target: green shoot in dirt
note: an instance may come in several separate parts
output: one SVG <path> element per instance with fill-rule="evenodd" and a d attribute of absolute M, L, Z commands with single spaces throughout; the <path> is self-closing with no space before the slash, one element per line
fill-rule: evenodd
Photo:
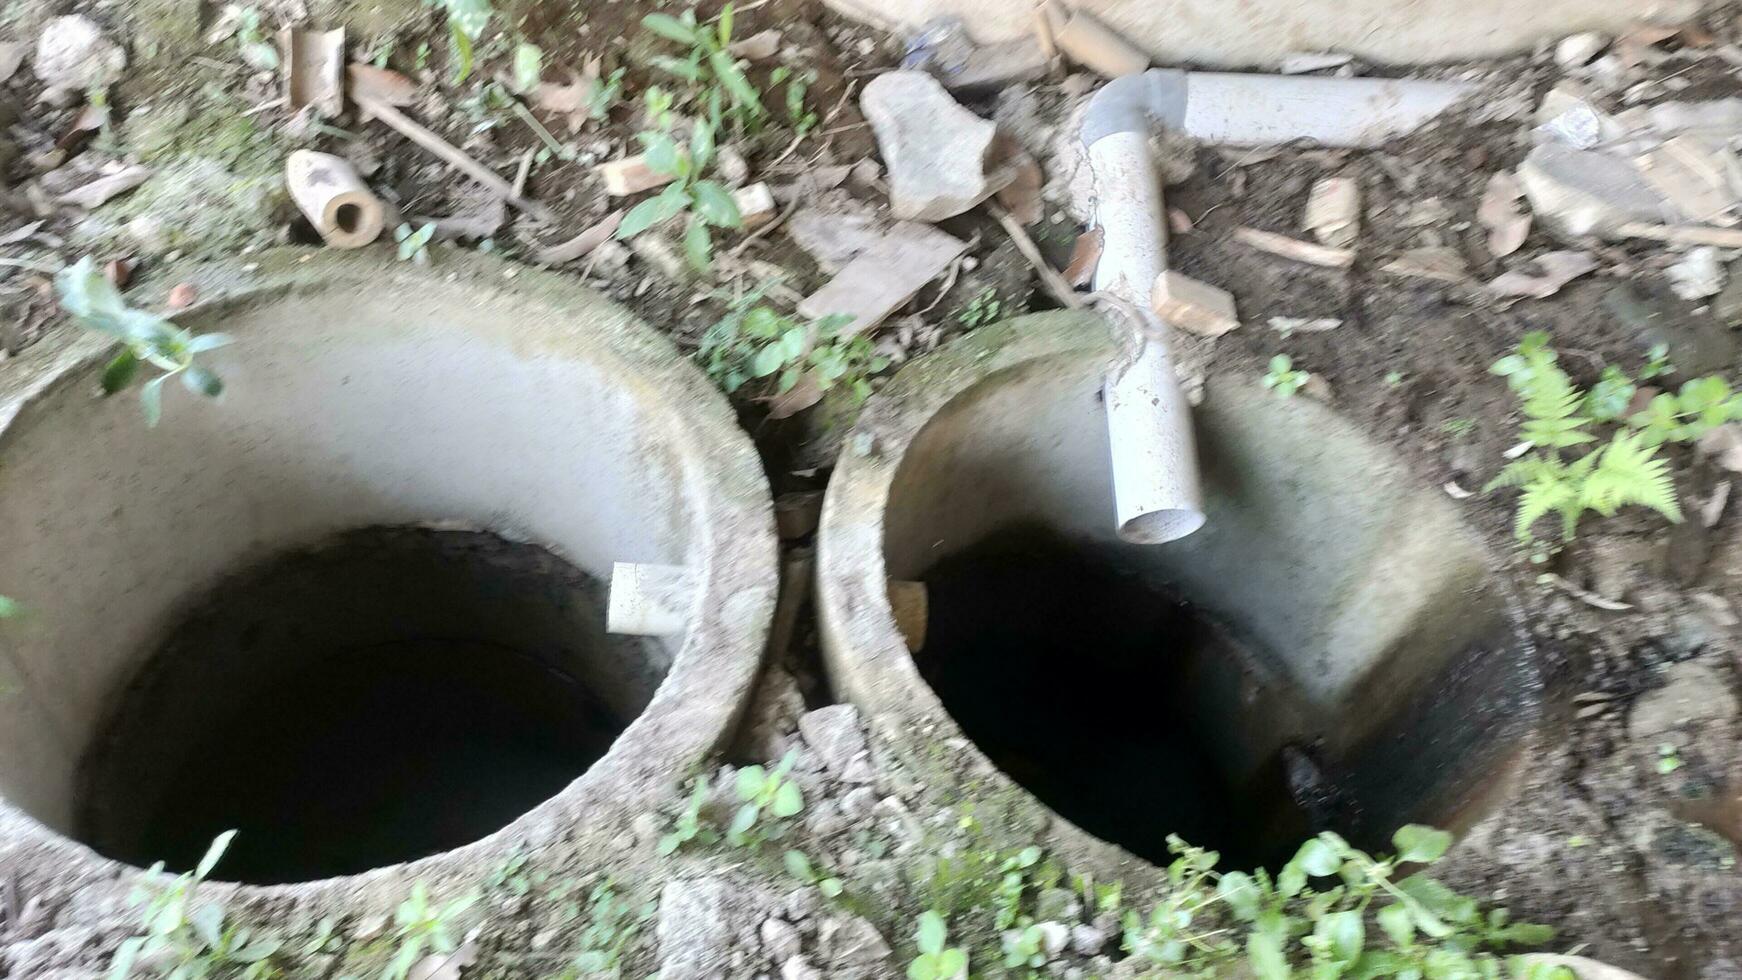
<path fill-rule="evenodd" d="M 804 808 L 803 795 L 798 785 L 790 779 L 790 774 L 798 758 L 798 749 L 793 749 L 771 770 L 759 765 L 748 766 L 738 771 L 735 788 L 741 804 L 727 829 L 727 840 L 734 846 L 745 846 L 758 843 L 770 836 L 768 823 L 759 824 L 765 813 L 782 821 L 797 816 Z M 772 829 L 777 836 L 781 828 L 776 824 Z"/>
<path fill-rule="evenodd" d="M 762 304 L 760 299 L 773 284 L 769 283 L 732 302 L 726 315 L 710 327 L 701 340 L 697 356 L 706 371 L 729 395 L 752 382 L 772 383 L 773 393 L 786 394 L 803 382 L 813 385 L 818 396 L 843 385 L 861 402 L 871 393 L 870 378 L 889 367 L 887 359 L 877 355 L 869 338 L 862 335 L 842 336 L 838 331 L 852 319 L 844 316 L 826 318 L 806 324 Z"/>
<path fill-rule="evenodd" d="M 683 57 L 656 56 L 649 60 L 652 66 L 690 84 L 692 96 L 700 96 L 711 117 L 730 119 L 739 133 L 754 133 L 759 129 L 768 113 L 757 90 L 750 82 L 739 63 L 728 52 L 733 40 L 734 10 L 732 3 L 726 3 L 717 19 L 707 26 L 699 23 L 694 10 L 688 10 L 676 17 L 664 14 L 649 14 L 642 21 L 644 28 L 658 36 L 688 48 Z"/>
<path fill-rule="evenodd" d="M 719 837 L 714 830 L 703 822 L 702 812 L 708 800 L 710 789 L 709 782 L 705 776 L 696 778 L 695 785 L 683 811 L 679 815 L 672 830 L 662 837 L 658 845 L 658 854 L 669 855 L 690 842 L 697 841 L 705 845 L 714 843 Z"/>
<path fill-rule="evenodd" d="M 1645 506 L 1678 523 L 1682 516 L 1667 461 L 1656 457 L 1660 442 L 1689 430 L 1709 409 L 1704 400 L 1711 392 L 1697 384 L 1688 403 L 1695 420 L 1684 421 L 1682 399 L 1671 395 L 1656 428 L 1636 416 L 1628 421 L 1637 431 L 1616 431 L 1608 443 L 1569 462 L 1565 451 L 1598 440 L 1589 430 L 1596 422 L 1592 412 L 1611 413 L 1625 379 L 1609 371 L 1591 395 L 1580 391 L 1561 368 L 1545 333 L 1526 334 L 1517 351 L 1493 365 L 1492 372 L 1505 378 L 1520 400 L 1525 419 L 1521 432 L 1534 451 L 1508 465 L 1486 488 L 1518 487 L 1521 491 L 1514 531 L 1520 542 L 1532 543 L 1535 524 L 1550 513 L 1560 515 L 1563 542 L 1572 540 L 1582 515 L 1589 511 L 1609 517 L 1625 506 Z"/>
<path fill-rule="evenodd" d="M 1264 387 L 1273 390 L 1279 397 L 1290 398 L 1310 381 L 1310 374 L 1293 369 L 1293 362 L 1289 356 L 1279 354 L 1272 358 L 1268 366 L 1268 370 L 1262 381 Z"/>
<path fill-rule="evenodd" d="M 958 322 L 966 329 L 970 330 L 999 320 L 1003 311 L 1002 305 L 994 288 L 988 287 L 974 297 L 958 315 Z"/>
<path fill-rule="evenodd" d="M 282 941 L 233 924 L 226 925 L 224 908 L 216 903 L 199 903 L 198 890 L 221 858 L 236 832 L 230 831 L 216 837 L 194 871 L 173 878 L 165 873 L 162 861 L 152 866 L 129 898 L 130 905 L 142 907 L 141 934 L 125 940 L 114 955 L 109 974 L 110 980 L 146 975 L 138 972 L 149 962 L 151 974 L 177 980 L 199 980 L 221 976 L 252 980 L 273 975 L 270 959 L 281 949 Z"/>
<path fill-rule="evenodd" d="M 429 3 L 445 10 L 448 20 L 450 47 L 455 63 L 455 84 L 463 83 L 471 74 L 474 63 L 476 42 L 481 39 L 493 14 L 491 0 L 428 0 Z"/>
<path fill-rule="evenodd" d="M 801 139 L 810 133 L 818 123 L 819 115 L 808 107 L 806 99 L 809 88 L 815 81 L 815 72 L 794 73 L 789 67 L 782 66 L 775 69 L 770 76 L 771 84 L 777 86 L 785 84 L 785 103 L 789 122 L 793 128 L 795 139 Z"/>
<path fill-rule="evenodd" d="M 841 895 L 844 890 L 844 885 L 840 878 L 820 872 L 804 852 L 794 849 L 788 849 L 783 856 L 784 866 L 790 875 L 805 885 L 815 886 L 825 897 L 835 898 Z"/>
<path fill-rule="evenodd" d="M 236 35 L 242 60 L 251 67 L 260 71 L 277 71 L 280 66 L 280 56 L 277 47 L 263 30 L 259 10 L 253 7 L 237 8 L 236 17 L 237 28 Z"/>
<path fill-rule="evenodd" d="M 949 980 L 968 975 L 969 957 L 966 949 L 948 946 L 948 929 L 944 917 L 934 910 L 928 910 L 919 917 L 915 936 L 919 955 L 909 963 L 906 974 L 909 980 Z"/>
<path fill-rule="evenodd" d="M 579 938 L 579 951 L 569 971 L 561 974 L 559 980 L 612 973 L 620 968 L 623 956 L 643 926 L 652 916 L 657 908 L 651 902 L 636 911 L 615 892 L 613 882 L 607 878 L 591 891 L 589 924 Z"/>
<path fill-rule="evenodd" d="M 415 230 L 407 223 L 403 223 L 396 227 L 393 234 L 397 244 L 397 256 L 399 261 L 409 261 L 419 265 L 429 265 L 431 258 L 428 246 L 436 232 L 436 224 L 428 223 Z"/>
<path fill-rule="evenodd" d="M 1413 824 L 1394 833 L 1395 856 L 1376 859 L 1328 832 L 1307 841 L 1274 877 L 1265 871 L 1217 873 L 1218 855 L 1170 837 L 1170 847 L 1178 857 L 1168 870 L 1173 888 L 1149 916 L 1127 912 L 1124 945 L 1133 956 L 1179 974 L 1223 976 L 1242 961 L 1259 980 L 1289 980 L 1294 977 L 1485 977 L 1519 980 L 1571 980 L 1570 970 L 1530 964 L 1518 957 L 1503 959 L 1486 950 L 1539 945 L 1553 938 L 1548 927 L 1511 922 L 1504 908 L 1486 911 L 1422 872 L 1399 880 L 1396 873 L 1403 865 L 1435 863 L 1448 851 L 1451 835 Z M 1326 878 L 1336 882 L 1321 891 Z"/>
<path fill-rule="evenodd" d="M 189 391 L 208 398 L 218 397 L 224 385 L 214 372 L 195 363 L 197 355 L 227 345 L 231 340 L 222 333 L 199 335 L 178 327 L 164 316 L 130 307 L 91 256 L 56 274 L 55 283 L 62 308 L 82 326 L 120 341 L 124 349 L 105 367 L 101 384 L 106 396 L 128 387 L 147 364 L 162 372 L 141 387 L 141 401 L 148 426 L 155 427 L 162 417 L 162 385 L 176 376 Z"/>
<path fill-rule="evenodd" d="M 1658 746 L 1658 757 L 1656 768 L 1659 774 L 1668 775 L 1683 767 L 1684 763 L 1680 756 L 1677 746 L 1672 743 L 1663 743 Z"/>
<path fill-rule="evenodd" d="M 725 186 L 715 181 L 699 179 L 714 159 L 716 123 L 703 119 L 694 122 L 687 151 L 680 148 L 669 132 L 657 131 L 637 135 L 643 145 L 645 162 L 654 172 L 676 178 L 661 193 L 637 205 L 622 219 L 615 236 L 626 240 L 686 213 L 690 215 L 683 243 L 686 258 L 694 269 L 705 274 L 711 268 L 713 245 L 711 228 L 739 228 L 743 221 L 737 202 Z"/>
<path fill-rule="evenodd" d="M 23 606 L 15 600 L 0 594 L 0 620 L 16 618 L 22 614 Z"/>
<path fill-rule="evenodd" d="M 477 892 L 465 894 L 440 907 L 431 904 L 427 888 L 422 882 L 415 883 L 410 894 L 396 909 L 394 916 L 395 929 L 394 938 L 398 945 L 395 955 L 382 975 L 382 980 L 405 980 L 412 968 L 428 953 L 444 956 L 455 952 L 460 944 L 456 936 L 460 917 L 481 898 Z"/>

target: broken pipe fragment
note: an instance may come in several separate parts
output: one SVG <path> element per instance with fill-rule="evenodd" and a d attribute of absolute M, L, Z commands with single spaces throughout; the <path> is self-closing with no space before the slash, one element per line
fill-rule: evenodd
<path fill-rule="evenodd" d="M 350 162 L 334 155 L 299 149 L 286 159 L 286 178 L 292 198 L 329 246 L 341 249 L 354 249 L 373 243 L 382 232 L 385 222 L 385 205 L 370 191 Z"/>

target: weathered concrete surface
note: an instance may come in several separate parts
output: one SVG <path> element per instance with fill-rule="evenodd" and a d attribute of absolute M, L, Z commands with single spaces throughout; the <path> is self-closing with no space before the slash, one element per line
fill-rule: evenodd
<path fill-rule="evenodd" d="M 9 692 L 0 720 L 0 863 L 33 887 L 89 879 L 127 888 L 125 870 L 74 841 L 75 771 L 105 708 L 155 646 L 177 603 L 236 567 L 349 527 L 464 522 L 544 545 L 598 579 L 618 560 L 682 563 L 699 571 L 688 631 L 666 642 L 672 668 L 648 705 L 599 762 L 552 798 L 485 840 L 416 862 L 322 883 L 241 890 L 252 897 L 402 896 L 408 880 L 477 878 L 512 851 L 587 834 L 612 835 L 663 799 L 678 776 L 701 762 L 733 730 L 757 674 L 774 595 L 776 542 L 769 491 L 754 449 L 723 398 L 669 342 L 599 295 L 560 278 L 453 254 L 432 270 L 390 261 L 390 255 L 280 250 L 235 263 L 183 271 L 203 301 L 176 318 L 184 327 L 230 333 L 236 342 L 210 356 L 227 389 L 217 403 L 167 391 L 164 424 L 148 430 L 134 395 L 98 399 L 97 378 L 110 353 L 105 339 L 64 330 L 0 371 L 0 579 L 30 615 L 0 631 L 0 688 Z"/>
<path fill-rule="evenodd" d="M 1490 56 L 1527 49 L 1537 42 L 1587 31 L 1616 31 L 1638 20 L 1680 21 L 1700 9 L 1700 0 L 1546 0 L 1523 4 L 1508 0 L 1095 0 L 1075 0 L 1070 6 L 1095 14 L 1164 62 L 1224 66 L 1271 66 L 1290 53 L 1337 51 L 1384 63 L 1415 64 Z M 836 10 L 888 30 L 907 30 L 940 16 L 960 16 L 975 39 L 985 44 L 1028 34 L 1032 7 L 1028 0 L 826 0 Z"/>

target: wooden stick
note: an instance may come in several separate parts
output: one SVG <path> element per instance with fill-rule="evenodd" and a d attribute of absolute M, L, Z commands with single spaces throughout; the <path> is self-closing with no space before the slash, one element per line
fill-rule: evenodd
<path fill-rule="evenodd" d="M 1060 273 L 1048 263 L 1022 225 L 1005 209 L 994 204 L 988 206 L 991 212 L 1004 228 L 1019 251 L 1034 269 L 1047 289 L 1059 303 L 1068 309 L 1083 309 L 1087 305 L 1083 296 L 1075 291 Z"/>
<path fill-rule="evenodd" d="M 1354 264 L 1355 254 L 1352 250 L 1319 245 L 1302 241 L 1281 235 L 1242 226 L 1234 231 L 1233 236 L 1236 240 L 1265 252 L 1309 264 L 1332 268 L 1347 268 Z"/>
<path fill-rule="evenodd" d="M 555 215 L 545 206 L 516 195 L 512 184 L 432 131 L 411 119 L 392 105 L 369 96 L 353 93 L 353 97 L 365 114 L 377 119 L 400 133 L 453 168 L 473 179 L 512 206 L 540 220 L 553 221 Z"/>

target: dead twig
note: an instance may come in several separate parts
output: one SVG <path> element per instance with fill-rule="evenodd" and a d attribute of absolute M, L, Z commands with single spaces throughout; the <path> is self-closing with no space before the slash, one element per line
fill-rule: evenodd
<path fill-rule="evenodd" d="M 1018 250 L 1036 272 L 1049 293 L 1066 309 L 1079 310 L 1087 307 L 1084 297 L 1075 291 L 1061 273 L 1048 263 L 1023 226 L 1005 209 L 995 204 L 989 204 L 989 210 L 1004 228 Z"/>
<path fill-rule="evenodd" d="M 1549 582 L 1573 597 L 1597 609 L 1614 612 L 1630 611 L 1635 607 L 1630 604 L 1609 599 L 1581 587 L 1556 574 L 1548 573 L 1543 577 Z"/>
<path fill-rule="evenodd" d="M 519 197 L 511 183 L 432 131 L 411 119 L 390 104 L 368 96 L 359 96 L 353 93 L 354 98 L 367 115 L 381 121 L 444 162 L 477 182 L 512 206 L 540 220 L 553 221 L 555 216 L 545 205 Z"/>

